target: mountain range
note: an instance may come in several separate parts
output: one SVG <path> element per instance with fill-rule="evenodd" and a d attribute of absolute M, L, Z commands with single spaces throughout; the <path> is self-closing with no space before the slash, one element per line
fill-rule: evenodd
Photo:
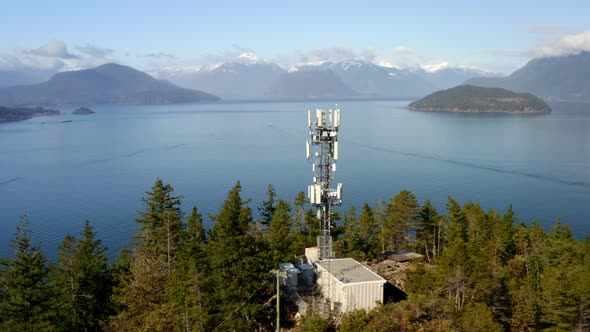
<path fill-rule="evenodd" d="M 42 83 L 9 87 L 0 89 L 0 105 L 51 105 L 74 104 L 159 104 L 186 103 L 219 100 L 216 96 L 200 91 L 181 88 L 169 82 L 158 80 L 145 73 L 127 66 L 116 64 L 105 64 L 95 68 L 76 71 L 61 72 L 53 75 L 48 81 Z"/>
<path fill-rule="evenodd" d="M 307 98 L 311 96 L 319 98 L 350 97 L 407 97 L 422 96 L 441 89 L 445 89 L 462 83 L 469 78 L 484 76 L 496 76 L 496 74 L 477 69 L 467 68 L 445 68 L 434 71 L 428 71 L 421 68 L 409 68 L 401 69 L 381 66 L 368 61 L 356 60 L 299 65 L 285 69 L 276 64 L 259 59 L 245 52 L 237 61 L 225 63 L 214 67 L 206 67 L 196 71 L 170 70 L 158 71 L 157 77 L 168 80 L 180 86 L 206 91 L 228 99 Z M 316 87 L 315 91 L 310 91 L 310 87 Z M 329 76 L 333 80 L 326 80 Z"/>
<path fill-rule="evenodd" d="M 578 54 L 556 57 L 535 58 L 530 61 L 523 67 L 515 71 L 510 75 L 506 77 L 484 78 L 475 78 L 465 81 L 468 84 L 485 87 L 494 87 L 503 88 L 518 92 L 528 92 L 547 100 L 581 101 L 590 102 L 590 52 L 582 52 Z"/>
<path fill-rule="evenodd" d="M 37 105 L 109 103 L 114 104 L 155 104 L 182 103 L 217 100 L 219 96 L 226 99 L 310 99 L 333 98 L 415 98 L 463 84 L 485 87 L 496 87 L 518 92 L 528 92 L 547 100 L 590 101 L 590 52 L 584 52 L 575 55 L 539 58 L 534 59 L 508 76 L 500 77 L 496 74 L 474 68 L 454 67 L 394 68 L 360 60 L 297 65 L 287 70 L 271 62 L 259 60 L 252 53 L 244 53 L 238 60 L 196 70 L 172 69 L 167 68 L 153 73 L 158 79 L 130 67 L 116 64 L 106 64 L 95 68 L 57 73 L 48 80 L 41 83 L 0 88 L 0 105 Z M 42 80 L 48 72 L 22 73 L 15 71 L 0 71 L 0 86 Z"/>

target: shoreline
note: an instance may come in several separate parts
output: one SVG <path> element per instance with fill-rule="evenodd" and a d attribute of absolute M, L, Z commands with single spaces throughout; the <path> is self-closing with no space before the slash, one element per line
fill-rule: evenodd
<path fill-rule="evenodd" d="M 537 111 L 506 111 L 488 110 L 490 111 L 482 110 L 473 110 L 451 109 L 424 109 L 408 107 L 404 108 L 411 111 L 421 112 L 440 113 L 450 113 L 473 114 L 515 114 L 532 115 L 536 115 L 551 114 L 551 112 Z"/>

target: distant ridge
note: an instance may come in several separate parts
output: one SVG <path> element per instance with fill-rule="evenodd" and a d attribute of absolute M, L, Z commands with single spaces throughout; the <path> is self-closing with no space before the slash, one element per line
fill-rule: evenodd
<path fill-rule="evenodd" d="M 274 63 L 259 59 L 250 52 L 246 52 L 232 62 L 195 69 L 170 68 L 153 72 L 156 77 L 168 80 L 180 86 L 208 91 L 225 99 L 277 99 L 277 95 L 288 95 L 288 93 L 279 93 L 280 88 L 275 84 L 285 84 L 288 79 L 296 89 L 305 89 L 306 87 L 299 87 L 294 83 L 307 75 L 299 72 L 312 72 L 331 71 L 338 80 L 333 82 L 338 85 L 346 85 L 355 96 L 360 94 L 368 98 L 405 98 L 417 96 L 424 96 L 435 91 L 452 87 L 461 84 L 470 78 L 492 76 L 497 74 L 475 68 L 451 67 L 447 64 L 434 68 L 393 68 L 358 59 L 335 62 L 323 62 L 315 64 L 306 64 L 294 65 L 287 70 Z M 338 86 L 324 86 L 319 91 L 309 91 L 303 95 L 322 95 L 328 90 L 340 90 Z M 307 74 L 325 77 L 333 74 Z M 331 85 L 331 82 L 325 81 L 324 85 Z"/>
<path fill-rule="evenodd" d="M 48 81 L 38 84 L 12 87 L 0 89 L 0 105 L 52 105 L 75 104 L 165 104 L 184 103 L 219 100 L 216 96 L 200 91 L 181 88 L 169 82 L 157 80 L 145 73 L 128 66 L 110 63 L 99 66 L 95 68 L 76 71 L 63 72 L 53 75 Z"/>
<path fill-rule="evenodd" d="M 547 100 L 579 101 L 590 102 L 590 52 L 582 52 L 581 54 L 555 57 L 536 58 L 530 61 L 523 67 L 517 70 L 507 77 L 497 78 L 476 78 L 468 80 L 464 83 L 485 87 L 498 87 L 507 89 L 518 92 L 529 92 Z"/>
<path fill-rule="evenodd" d="M 529 93 L 517 93 L 501 88 L 487 88 L 468 85 L 462 85 L 449 89 L 436 92 L 408 105 L 408 109 L 420 111 L 445 112 L 484 113 L 515 113 L 519 114 L 550 113 L 551 109 L 546 103 L 539 98 Z"/>
<path fill-rule="evenodd" d="M 346 85 L 342 81 L 335 73 L 330 70 L 323 70 L 321 71 L 302 71 L 281 75 L 273 84 L 270 89 L 270 97 L 276 99 L 318 99 L 329 98 L 352 97 L 361 95 Z"/>

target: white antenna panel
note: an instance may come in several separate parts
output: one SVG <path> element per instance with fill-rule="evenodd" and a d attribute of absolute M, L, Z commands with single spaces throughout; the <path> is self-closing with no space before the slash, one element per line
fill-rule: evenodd
<path fill-rule="evenodd" d="M 340 125 L 340 109 L 336 109 L 335 111 L 334 118 L 334 127 L 338 128 Z"/>
<path fill-rule="evenodd" d="M 336 165 L 334 162 L 332 165 L 332 171 L 335 172 L 336 170 Z"/>
<path fill-rule="evenodd" d="M 322 127 L 323 125 L 323 111 L 319 109 L 316 110 L 317 119 L 317 123 L 318 127 Z"/>
<path fill-rule="evenodd" d="M 337 188 L 337 198 L 338 200 L 342 200 L 342 183 L 338 183 Z"/>
<path fill-rule="evenodd" d="M 311 110 L 308 110 L 308 125 L 311 129 L 312 124 L 311 123 Z"/>
<path fill-rule="evenodd" d="M 318 203 L 322 202 L 321 201 L 322 190 L 321 186 L 316 184 L 315 187 L 315 201 Z"/>
<path fill-rule="evenodd" d="M 315 185 L 309 185 L 308 190 L 310 201 L 311 204 L 315 204 L 318 202 L 314 199 L 316 198 L 315 189 L 316 189 Z"/>
<path fill-rule="evenodd" d="M 311 147 L 311 143 L 310 141 L 306 141 L 306 155 L 308 160 L 310 159 Z"/>
<path fill-rule="evenodd" d="M 338 141 L 335 141 L 334 143 L 333 152 L 333 156 L 334 160 L 338 160 Z"/>

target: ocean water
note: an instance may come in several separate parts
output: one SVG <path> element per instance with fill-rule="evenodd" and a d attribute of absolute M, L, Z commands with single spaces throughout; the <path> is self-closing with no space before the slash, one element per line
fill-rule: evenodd
<path fill-rule="evenodd" d="M 307 108 L 336 108 L 335 102 L 263 102 L 172 105 L 168 106 L 93 106 L 96 114 L 85 116 L 66 114 L 55 117 L 41 117 L 26 121 L 0 124 L 0 257 L 11 253 L 8 244 L 15 231 L 15 224 L 21 214 L 28 213 L 35 235 L 50 258 L 55 258 L 57 246 L 67 234 L 79 234 L 86 219 L 91 221 L 100 237 L 114 255 L 129 241 L 137 226 L 134 220 L 142 208 L 140 199 L 158 177 L 171 184 L 183 198 L 183 209 L 188 212 L 193 205 L 199 206 L 207 225 L 212 225 L 208 215 L 217 211 L 230 188 L 239 180 L 255 213 L 269 183 L 275 185 L 279 197 L 292 201 L 297 192 L 306 190 L 312 179 L 311 165 L 305 160 L 305 141 L 308 137 Z M 365 201 L 371 204 L 390 199 L 401 190 L 408 189 L 415 193 L 420 202 L 429 198 L 442 213 L 449 194 L 462 203 L 469 201 L 479 202 L 483 208 L 504 211 L 512 203 L 519 219 L 528 223 L 537 219 L 548 230 L 558 217 L 570 226 L 580 240 L 590 233 L 590 104 L 552 103 L 553 113 L 548 115 L 491 115 L 411 112 L 403 108 L 409 102 L 389 101 L 346 101 L 336 104 L 343 111 L 340 132 L 340 158 L 337 163 L 336 181 L 344 184 L 343 211 L 354 205 L 359 209 Z M 62 112 L 69 113 L 75 107 L 63 107 Z"/>

